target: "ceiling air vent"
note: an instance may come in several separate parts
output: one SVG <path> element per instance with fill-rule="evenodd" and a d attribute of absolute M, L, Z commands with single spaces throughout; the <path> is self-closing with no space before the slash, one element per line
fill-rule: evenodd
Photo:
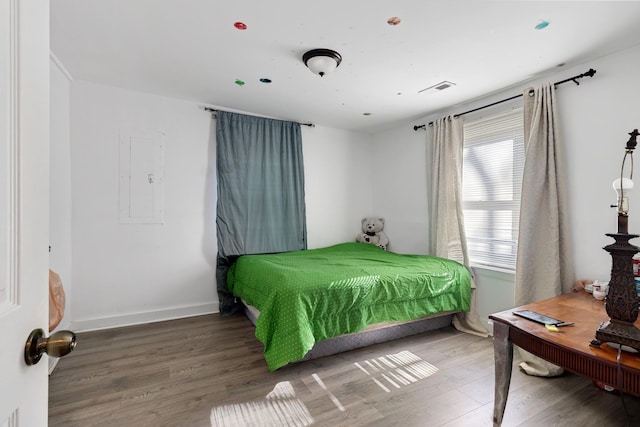
<path fill-rule="evenodd" d="M 427 92 L 426 91 L 436 90 L 440 91 L 444 90 L 453 86 L 455 86 L 455 83 L 448 81 L 443 81 L 441 82 L 421 90 L 417 93 Z"/>

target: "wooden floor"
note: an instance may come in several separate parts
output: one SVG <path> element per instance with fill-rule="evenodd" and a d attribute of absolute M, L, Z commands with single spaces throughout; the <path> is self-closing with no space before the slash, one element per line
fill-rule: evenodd
<path fill-rule="evenodd" d="M 493 391 L 493 353 L 491 340 L 464 334 L 448 328 L 315 360 L 290 365 L 270 373 L 262 357 L 262 346 L 253 335 L 253 327 L 242 314 L 226 318 L 210 315 L 153 324 L 79 334 L 76 351 L 61 359 L 50 378 L 49 425 L 70 427 L 111 426 L 169 426 L 192 427 L 219 425 L 239 426 L 242 419 L 255 426 L 269 425 L 450 427 L 491 426 Z M 624 402 L 630 418 L 626 417 L 620 396 L 599 389 L 586 379 L 570 374 L 553 379 L 529 377 L 515 368 L 503 426 L 640 426 L 640 399 L 624 395 Z M 412 355 L 422 370 L 407 366 L 408 378 L 384 376 L 384 361 L 397 360 L 389 355 Z"/>

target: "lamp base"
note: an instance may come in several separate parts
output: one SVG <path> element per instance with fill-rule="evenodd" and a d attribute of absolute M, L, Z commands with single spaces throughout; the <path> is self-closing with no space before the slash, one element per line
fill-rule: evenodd
<path fill-rule="evenodd" d="M 640 352 L 640 330 L 633 324 L 628 322 L 613 320 L 601 323 L 595 334 L 595 339 L 591 341 L 591 345 L 598 347 L 603 343 L 614 343 L 631 348 L 639 352 Z"/>
<path fill-rule="evenodd" d="M 597 347 L 606 342 L 619 344 L 640 351 L 640 330 L 634 324 L 638 318 L 640 300 L 637 294 L 633 269 L 633 256 L 640 251 L 638 247 L 629 243 L 630 239 L 640 237 L 639 235 L 618 232 L 618 233 L 606 235 L 615 239 L 615 243 L 608 245 L 604 249 L 610 253 L 612 258 L 612 267 L 608 293 L 605 300 L 605 308 L 610 320 L 601 324 L 595 333 L 595 337 L 590 344 Z"/>

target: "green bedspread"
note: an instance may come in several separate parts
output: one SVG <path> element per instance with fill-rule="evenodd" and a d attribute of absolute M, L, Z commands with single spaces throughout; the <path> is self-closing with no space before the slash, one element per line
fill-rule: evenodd
<path fill-rule="evenodd" d="M 344 334 L 356 332 L 371 324 L 388 321 L 404 321 L 448 311 L 469 311 L 471 280 L 468 269 L 455 261 L 430 256 L 398 254 L 384 251 L 375 246 L 361 243 L 344 243 L 325 248 L 268 255 L 245 255 L 240 257 L 228 272 L 228 287 L 230 292 L 261 311 L 256 323 L 256 336 L 264 345 L 264 355 L 270 370 L 275 370 L 289 363 L 300 359 L 319 341 Z"/>

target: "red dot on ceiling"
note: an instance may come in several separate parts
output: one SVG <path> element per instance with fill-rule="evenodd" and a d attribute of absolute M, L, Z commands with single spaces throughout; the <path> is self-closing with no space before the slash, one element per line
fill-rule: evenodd
<path fill-rule="evenodd" d="M 234 27 L 240 30 L 245 30 L 247 29 L 247 25 L 245 23 L 241 22 L 235 22 L 234 25 Z"/>

